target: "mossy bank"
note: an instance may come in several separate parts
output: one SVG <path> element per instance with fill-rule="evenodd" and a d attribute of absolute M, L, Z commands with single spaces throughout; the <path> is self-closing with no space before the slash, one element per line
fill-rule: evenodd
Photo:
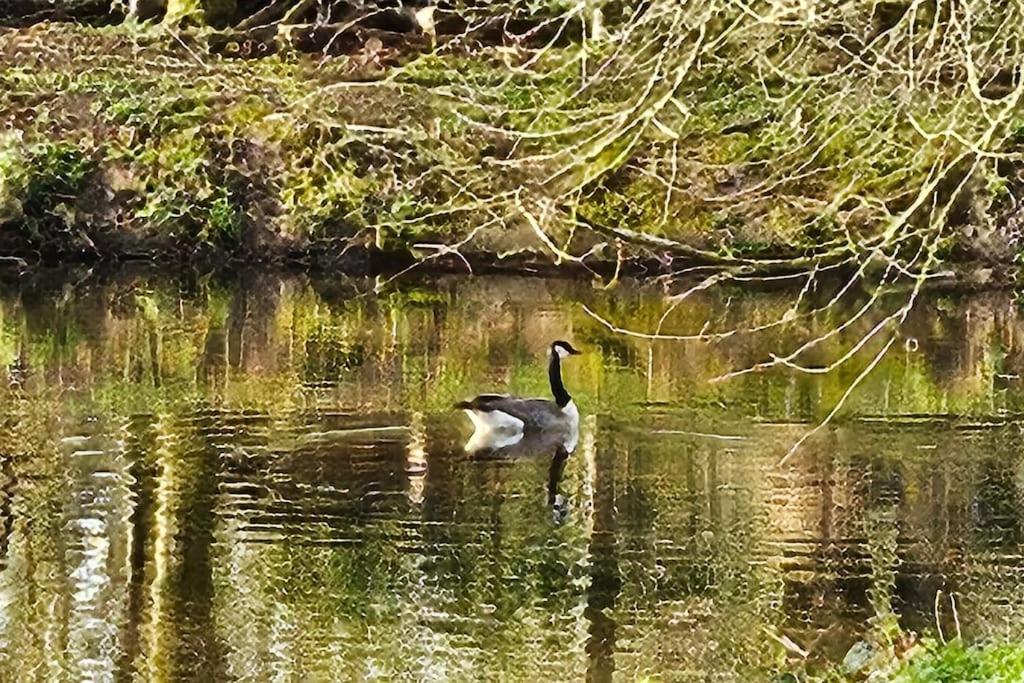
<path fill-rule="evenodd" d="M 26 262 L 142 258 L 323 262 L 384 260 L 398 268 L 422 259 L 456 268 L 511 257 L 510 263 L 594 268 L 613 273 L 623 263 L 665 273 L 700 264 L 751 271 L 808 270 L 872 263 L 904 273 L 931 272 L 967 262 L 1001 283 L 1012 279 L 1018 263 L 1023 119 L 1016 105 L 1022 85 L 996 68 L 1011 54 L 992 46 L 1006 22 L 962 39 L 979 41 L 974 80 L 957 80 L 956 45 L 927 46 L 933 59 L 899 70 L 870 65 L 901 50 L 891 31 L 928 38 L 931 24 L 954 21 L 955 16 L 880 16 L 850 3 L 839 26 L 800 16 L 785 24 L 754 20 L 741 13 L 654 3 L 646 14 L 625 12 L 613 2 L 605 10 L 603 26 L 565 7 L 500 32 L 431 36 L 360 27 L 360 32 L 275 24 L 273 34 L 254 32 L 247 19 L 223 30 L 182 18 L 155 24 L 128 22 L 104 27 L 43 23 L 0 31 L 0 255 Z M 767 49 L 753 56 L 746 46 L 756 39 Z"/>

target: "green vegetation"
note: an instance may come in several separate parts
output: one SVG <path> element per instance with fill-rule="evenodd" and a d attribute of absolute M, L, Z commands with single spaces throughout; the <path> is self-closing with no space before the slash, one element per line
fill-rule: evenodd
<path fill-rule="evenodd" d="M 30 150 L 74 145 L 96 171 L 52 189 L 64 209 L 44 213 L 63 226 L 52 239 L 117 251 L 118 231 L 197 252 L 205 245 L 259 256 L 318 245 L 340 251 L 355 244 L 418 250 L 420 256 L 437 256 L 453 245 L 465 252 L 531 251 L 559 261 L 669 254 L 737 268 L 818 267 L 845 260 L 894 262 L 911 271 L 936 269 L 929 257 L 1014 260 L 1021 84 L 1005 71 L 1020 51 L 1016 7 L 978 1 L 943 10 L 910 3 L 812 3 L 786 9 L 764 1 L 749 6 L 656 1 L 632 12 L 619 2 L 459 4 L 439 11 L 437 27 L 384 8 L 369 29 L 358 11 L 348 24 L 325 23 L 308 2 L 281 2 L 258 12 L 228 3 L 135 3 L 136 20 L 103 28 L 57 25 L 0 33 L 0 99 L 9 132 L 0 174 L 0 203 L 6 223 L 26 220 L 36 210 L 17 212 L 20 165 L 40 163 Z M 467 20 L 510 20 L 505 37 L 467 29 Z M 352 10 L 340 0 L 328 12 Z"/>
<path fill-rule="evenodd" d="M 1024 679 L 1024 646 L 1010 643 L 986 647 L 978 646 L 967 646 L 959 640 L 943 646 L 933 643 L 929 644 L 922 653 L 911 659 L 891 680 L 895 683 L 1009 683 Z"/>
<path fill-rule="evenodd" d="M 789 671 L 775 678 L 780 683 L 795 683 L 800 680 L 809 683 L 852 683 L 865 680 L 886 683 L 1013 683 L 1024 678 L 1024 648 L 1018 643 L 996 643 L 968 645 L 959 639 L 944 643 L 930 638 L 897 654 L 890 649 L 875 651 L 861 641 L 853 646 L 843 665 L 830 665 L 822 673 L 819 667 L 810 667 L 808 671 Z"/>
<path fill-rule="evenodd" d="M 26 229 L 28 240 L 38 242 L 46 231 L 56 225 L 63 226 L 74 223 L 74 202 L 85 187 L 86 181 L 95 166 L 84 150 L 69 142 L 42 142 L 19 149 L 8 140 L 5 151 L 0 154 L 0 187 L 5 193 L 2 199 L 6 214 L 12 221 Z"/>
<path fill-rule="evenodd" d="M 170 410 L 201 396 L 209 389 L 197 369 L 209 363 L 227 363 L 221 344 L 231 325 L 247 325 L 230 343 L 239 344 L 250 338 L 275 340 L 286 345 L 265 351 L 271 360 L 285 353 L 290 360 L 279 373 L 244 373 L 230 383 L 226 366 L 210 372 L 225 381 L 222 400 L 287 405 L 278 388 L 358 380 L 365 365 L 379 362 L 385 339 L 394 337 L 398 346 L 388 353 L 392 383 L 383 383 L 363 407 L 446 412 L 453 401 L 474 392 L 487 377 L 494 337 L 479 331 L 468 346 L 461 341 L 483 320 L 486 328 L 504 329 L 529 302 L 558 312 L 560 327 L 593 353 L 578 359 L 575 380 L 585 410 L 628 413 L 647 404 L 687 399 L 688 409 L 713 412 L 724 407 L 756 420 L 812 422 L 822 417 L 864 365 L 862 358 L 834 373 L 787 376 L 781 369 L 744 374 L 717 384 L 710 380 L 765 357 L 791 337 L 793 331 L 782 326 L 754 337 L 739 335 L 711 343 L 697 339 L 686 342 L 656 341 L 625 337 L 609 330 L 580 306 L 640 329 L 655 329 L 664 309 L 660 290 L 624 284 L 614 297 L 583 283 L 507 280 L 428 283 L 422 286 L 361 280 L 316 281 L 309 287 L 265 273 L 239 289 L 208 275 L 191 284 L 130 276 L 115 286 L 91 285 L 62 305 L 36 310 L 10 302 L 0 329 L 0 363 L 27 366 L 30 377 L 75 376 L 94 366 L 83 378 L 89 397 L 111 402 L 109 408 L 126 413 L 158 407 Z M 904 414 L 980 416 L 1024 412 L 1024 398 L 1002 379 L 1024 373 L 1024 357 L 1016 343 L 1020 315 L 1009 296 L 974 300 L 933 296 L 907 319 L 906 334 L 922 342 L 890 354 L 847 405 L 849 416 Z M 701 327 L 709 319 L 729 330 L 741 323 L 753 325 L 783 317 L 793 304 L 789 293 L 759 294 L 725 288 L 693 297 L 661 326 L 667 336 Z M 515 362 L 506 381 L 517 393 L 544 394 L 547 390 L 547 371 L 531 349 L 518 348 L 498 356 Z M 878 312 L 858 320 L 820 346 L 819 357 L 835 357 L 879 323 Z M 446 320 L 442 357 L 427 351 L 441 312 Z M 822 325 L 832 327 L 863 303 L 859 299 L 839 309 Z M 111 317 L 88 315 L 91 301 L 110 301 Z M 925 341 L 932 338 L 957 340 L 956 352 Z M 495 302 L 493 291 L 516 303 L 511 312 Z M 93 359 L 88 366 L 78 366 L 84 356 Z M 151 358 L 153 342 L 160 355 Z"/>

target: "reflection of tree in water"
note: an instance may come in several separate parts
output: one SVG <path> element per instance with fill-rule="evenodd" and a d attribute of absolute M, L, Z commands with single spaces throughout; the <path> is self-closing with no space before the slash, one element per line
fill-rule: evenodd
<path fill-rule="evenodd" d="M 880 624 L 883 618 L 897 615 L 903 627 L 925 632 L 935 627 L 936 591 L 960 601 L 964 629 L 987 631 L 986 618 L 973 622 L 962 605 L 978 600 L 991 605 L 1001 589 L 976 577 L 972 557 L 979 559 L 999 546 L 991 534 L 1001 527 L 1018 529 L 1017 508 L 1011 512 L 1006 503 L 1017 495 L 1010 476 L 993 481 L 991 452 L 1014 453 L 1017 449 L 995 448 L 950 431 L 943 434 L 944 446 L 934 449 L 931 431 L 903 432 L 890 427 L 880 434 L 861 429 L 837 433 L 836 447 L 802 459 L 780 475 L 771 508 L 774 524 L 781 538 L 791 634 L 806 647 L 831 646 L 823 653 L 837 657 L 857 637 L 859 624 Z M 970 519 L 966 516 L 978 499 L 998 501 L 1007 516 L 999 521 Z M 954 616 L 948 606 L 940 610 L 941 624 L 948 634 L 955 631 Z"/>
<path fill-rule="evenodd" d="M 998 326 L 1008 323 L 1012 325 L 1014 321 L 1002 318 L 1000 314 L 1006 312 L 1009 301 L 1000 301 L 992 297 L 965 300 L 961 297 L 940 298 L 915 312 L 908 320 L 907 336 L 919 339 L 919 349 L 925 359 L 924 368 L 939 386 L 948 387 L 985 380 L 986 370 L 990 372 L 992 346 L 1000 343 L 997 333 Z"/>
<path fill-rule="evenodd" d="M 327 646 L 343 623 L 351 659 L 344 664 L 326 652 L 333 675 L 358 675 L 360 657 L 369 656 L 382 667 L 415 667 L 432 648 L 432 660 L 458 663 L 459 639 L 471 638 L 494 653 L 487 670 L 501 670 L 503 657 L 513 656 L 516 642 L 526 645 L 531 634 L 531 609 L 552 609 L 556 615 L 568 609 L 559 606 L 565 587 L 567 564 L 563 545 L 545 540 L 544 528 L 530 528 L 545 518 L 542 494 L 548 481 L 546 463 L 538 462 L 528 482 L 507 463 L 468 461 L 448 443 L 436 443 L 429 433 L 423 441 L 429 465 L 420 503 L 407 499 L 403 482 L 411 441 L 376 442 L 374 458 L 363 458 L 359 436 L 330 435 L 320 426 L 324 437 L 293 452 L 269 452 L 246 462 L 267 464 L 255 469 L 229 466 L 230 477 L 246 475 L 247 503 L 232 516 L 235 542 L 275 539 L 245 554 L 260 553 L 268 581 L 231 600 L 258 622 L 270 616 L 266 605 L 284 605 L 295 620 L 292 645 L 301 649 Z M 367 643 L 360 634 L 362 623 L 371 624 L 377 636 Z M 524 651 L 506 664 L 519 671 L 529 655 Z M 249 585 L 250 577 L 228 578 L 228 584 Z M 520 495 L 527 484 L 533 496 Z M 422 510 L 422 523 L 416 521 L 416 510 Z M 407 656 L 404 664 L 391 659 Z"/>
<path fill-rule="evenodd" d="M 601 429 L 594 461 L 594 536 L 591 542 L 592 585 L 588 592 L 591 624 L 588 646 L 593 678 L 600 680 L 613 672 L 628 676 L 665 667 L 698 678 L 713 675 L 743 676 L 757 669 L 766 653 L 763 639 L 772 588 L 754 561 L 759 521 L 750 515 L 755 499 L 744 475 L 737 471 L 724 451 L 703 438 L 640 438 L 653 424 L 626 427 L 620 424 Z"/>
<path fill-rule="evenodd" d="M 218 639 L 209 637 L 213 632 L 212 609 L 213 595 L 211 551 L 215 519 L 213 514 L 220 462 L 213 443 L 231 432 L 231 425 L 221 421 L 215 411 L 200 409 L 193 417 L 181 419 L 163 415 L 154 419 L 155 449 L 149 456 L 154 464 L 154 503 L 151 534 L 148 538 L 151 562 L 147 572 L 148 598 L 144 615 L 143 639 L 136 667 L 157 677 L 179 678 L 188 674 L 212 680 L 222 678 L 223 656 Z"/>
<path fill-rule="evenodd" d="M 587 463 L 593 470 L 592 520 L 588 548 L 590 583 L 587 590 L 587 605 L 584 615 L 589 622 L 586 650 L 588 658 L 587 681 L 611 681 L 615 670 L 616 624 L 613 613 L 621 585 L 619 569 L 616 498 L 616 483 L 613 450 L 599 447 L 591 454 L 588 448 L 583 454 L 592 456 L 592 463 Z"/>
<path fill-rule="evenodd" d="M 784 382 L 776 375 L 757 374 L 712 386 L 706 380 L 731 368 L 759 360 L 779 340 L 742 335 L 713 344 L 656 344 L 611 333 L 567 301 L 600 299 L 627 304 L 638 325 L 656 327 L 662 307 L 656 290 L 624 290 L 611 297 L 568 283 L 509 280 L 446 281 L 425 301 L 420 288 L 374 294 L 371 282 L 341 280 L 333 287 L 309 287 L 301 281 L 243 275 L 240 285 L 229 289 L 219 282 L 185 283 L 150 281 L 134 276 L 126 280 L 87 284 L 63 293 L 56 303 L 48 294 L 24 294 L 10 310 L 25 323 L 25 332 L 14 337 L 26 350 L 26 363 L 46 372 L 45 377 L 84 384 L 110 378 L 137 384 L 168 382 L 179 388 L 195 385 L 226 388 L 226 369 L 233 368 L 233 384 L 261 377 L 292 377 L 297 370 L 308 384 L 340 384 L 357 390 L 362 402 L 373 385 L 390 400 L 397 390 L 436 410 L 463 394 L 473 382 L 518 380 L 527 390 L 540 391 L 543 380 L 533 350 L 570 330 L 601 359 L 600 369 L 585 360 L 572 380 L 585 394 L 621 404 L 635 397 L 667 402 L 689 395 L 723 396 L 762 415 L 809 418 L 835 397 L 843 379 L 800 376 Z M 995 356 L 985 353 L 985 346 L 1006 338 L 1007 368 L 1011 366 L 1017 336 L 1001 326 L 1016 324 L 1010 314 L 984 315 L 986 304 L 955 305 L 958 324 L 937 338 L 933 322 L 949 314 L 923 305 L 908 323 L 921 353 L 893 354 L 865 386 L 865 395 L 889 390 L 889 410 L 905 405 L 912 413 L 936 403 L 942 391 L 954 390 L 966 396 L 981 396 L 990 389 Z M 784 313 L 788 300 L 780 295 L 733 297 L 722 298 L 708 294 L 687 300 L 665 330 L 700 328 L 708 321 L 727 323 L 772 319 Z M 598 384 L 619 377 L 626 381 L 603 393 Z M 885 390 L 886 372 L 902 378 L 899 385 Z M 949 377 L 976 377 L 959 388 L 949 385 Z M 873 323 L 865 319 L 849 331 L 853 338 Z M 993 320 L 993 324 L 972 324 L 980 319 Z M 882 405 L 865 397 L 864 405 Z"/>
<path fill-rule="evenodd" d="M 0 574 L 7 567 L 7 558 L 14 521 L 12 514 L 12 496 L 15 483 L 13 467 L 9 456 L 0 455 Z"/>
<path fill-rule="evenodd" d="M 218 316 L 210 319 L 208 323 L 205 339 L 200 357 L 197 375 L 198 384 L 215 396 L 223 396 L 228 378 L 228 336 L 225 325 L 226 321 Z"/>
<path fill-rule="evenodd" d="M 285 285 L 278 277 L 243 272 L 238 286 L 234 289 L 228 315 L 228 334 L 229 364 L 231 368 L 244 372 L 273 372 L 278 370 L 275 350 L 281 346 L 277 336 L 277 317 L 282 306 L 282 298 Z"/>
<path fill-rule="evenodd" d="M 971 503 L 970 515 L 972 522 L 974 542 L 987 549 L 1018 549 L 1024 541 L 1021 525 L 1020 493 L 1017 487 L 1017 471 L 1019 464 L 997 455 L 984 458 L 978 463 L 980 480 Z"/>

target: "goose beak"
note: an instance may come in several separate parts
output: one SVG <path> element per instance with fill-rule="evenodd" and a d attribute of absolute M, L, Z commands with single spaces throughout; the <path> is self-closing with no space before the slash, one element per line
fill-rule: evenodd
<path fill-rule="evenodd" d="M 570 355 L 581 355 L 584 353 L 583 352 L 574 348 L 569 350 Z"/>

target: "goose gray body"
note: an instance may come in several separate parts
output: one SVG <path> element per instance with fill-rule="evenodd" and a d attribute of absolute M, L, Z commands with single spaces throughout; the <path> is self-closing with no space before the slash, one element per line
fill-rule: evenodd
<path fill-rule="evenodd" d="M 560 408 L 553 400 L 538 398 L 531 398 L 527 399 L 514 397 L 507 395 L 483 394 L 459 406 L 475 413 L 488 413 L 499 412 L 517 419 L 523 423 L 523 430 L 541 430 L 566 424 L 569 417 L 571 401 L 565 408 Z"/>
<path fill-rule="evenodd" d="M 472 450 L 478 448 L 483 444 L 492 448 L 513 445 L 523 434 L 551 430 L 575 433 L 578 426 L 579 415 L 577 409 L 562 382 L 560 365 L 563 358 L 580 353 L 563 340 L 552 343 L 549 362 L 549 376 L 554 400 L 539 398 L 522 398 L 498 394 L 482 394 L 470 400 L 457 403 L 455 407 L 465 410 L 474 425 L 475 431 L 466 448 Z"/>

